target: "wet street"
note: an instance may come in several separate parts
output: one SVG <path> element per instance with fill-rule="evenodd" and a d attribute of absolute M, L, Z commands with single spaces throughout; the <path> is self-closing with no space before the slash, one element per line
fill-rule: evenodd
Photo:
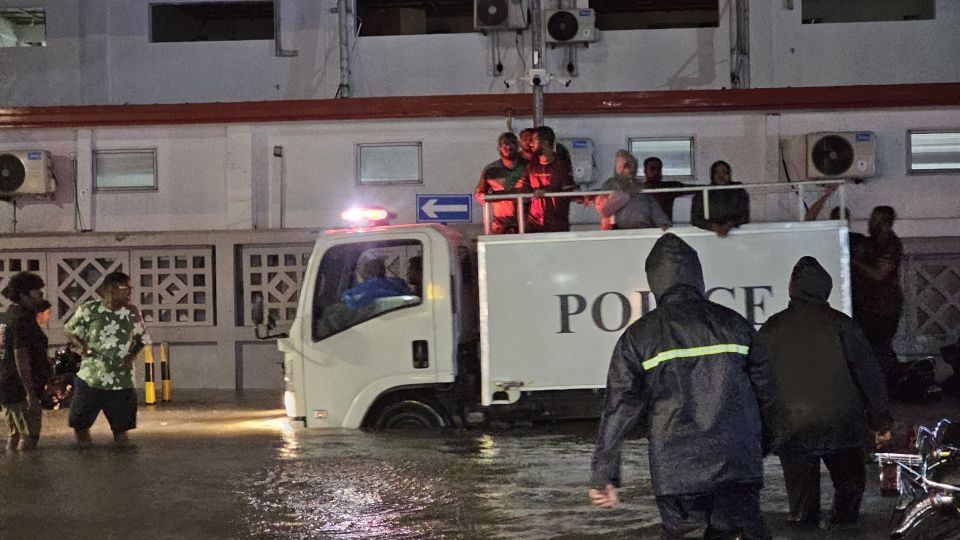
<path fill-rule="evenodd" d="M 94 447 L 78 451 L 66 426 L 66 411 L 46 412 L 41 449 L 31 454 L 0 454 L 0 539 L 92 538 L 103 539 L 262 538 L 403 539 L 436 538 L 657 538 L 658 515 L 649 490 L 645 441 L 629 441 L 625 454 L 623 504 L 613 511 L 591 508 L 586 497 L 594 424 L 568 424 L 496 431 L 477 430 L 415 435 L 338 430 L 321 431 L 292 428 L 282 414 L 276 392 L 175 395 L 175 404 L 142 409 L 129 447 L 114 446 L 102 416 L 93 429 Z M 862 523 L 854 530 L 798 533 L 785 527 L 786 503 L 778 460 L 768 457 L 762 509 L 777 538 L 885 539 L 893 499 L 879 498 L 875 466 L 870 466 Z M 954 400 L 927 407 L 898 407 L 898 419 L 903 423 L 928 422 L 960 408 Z M 830 482 L 824 471 L 824 509 L 829 506 Z"/>

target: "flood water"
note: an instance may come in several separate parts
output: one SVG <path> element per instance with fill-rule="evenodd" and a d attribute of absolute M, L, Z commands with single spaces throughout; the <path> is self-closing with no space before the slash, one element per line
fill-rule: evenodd
<path fill-rule="evenodd" d="M 194 402 L 184 401 L 151 410 L 141 406 L 138 429 L 131 432 L 132 446 L 114 446 L 102 417 L 93 430 L 95 446 L 81 451 L 74 447 L 63 410 L 46 415 L 41 449 L 31 454 L 0 454 L 0 538 L 329 538 L 333 539 L 506 538 L 655 538 L 659 535 L 657 510 L 650 493 L 645 440 L 628 441 L 624 455 L 624 476 L 629 485 L 621 492 L 623 503 L 614 511 L 591 508 L 586 497 L 595 424 L 565 424 L 510 430 L 412 434 L 306 430 L 289 426 L 271 394 L 236 397 L 231 394 Z M 786 503 L 778 460 L 768 458 L 762 509 L 777 538 L 885 538 L 892 499 L 879 498 L 874 466 L 870 468 L 862 524 L 855 530 L 797 533 L 785 527 Z M 824 475 L 824 509 L 829 506 L 829 479 Z M 915 416 L 936 416 L 936 411 L 917 410 Z"/>

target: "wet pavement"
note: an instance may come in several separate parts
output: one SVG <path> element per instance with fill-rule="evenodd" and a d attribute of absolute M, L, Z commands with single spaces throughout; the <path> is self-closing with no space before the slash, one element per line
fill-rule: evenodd
<path fill-rule="evenodd" d="M 0 539 L 69 538 L 125 539 L 246 538 L 418 539 L 423 538 L 657 538 L 658 515 L 650 493 L 645 440 L 629 441 L 625 452 L 623 504 L 613 511 L 591 508 L 586 497 L 594 424 L 561 424 L 509 430 L 474 430 L 426 434 L 374 433 L 344 430 L 322 431 L 291 427 L 282 413 L 277 392 L 248 392 L 239 396 L 232 392 L 182 393 L 173 404 L 140 409 L 138 429 L 131 432 L 131 446 L 115 446 L 102 416 L 93 429 L 94 447 L 78 450 L 66 425 L 66 411 L 46 412 L 41 448 L 32 454 L 0 453 Z M 871 464 L 861 523 L 853 530 L 794 531 L 785 526 L 786 504 L 779 462 L 768 457 L 762 503 L 765 515 L 777 538 L 885 539 L 894 499 L 879 498 L 875 467 Z M 960 412 L 960 403 L 951 400 L 928 406 L 897 407 L 897 417 L 903 424 L 928 422 Z M 824 471 L 823 506 L 828 508 L 831 489 Z"/>

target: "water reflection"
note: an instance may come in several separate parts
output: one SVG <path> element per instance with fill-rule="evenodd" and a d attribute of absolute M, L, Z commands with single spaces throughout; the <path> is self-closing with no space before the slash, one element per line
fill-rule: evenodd
<path fill-rule="evenodd" d="M 591 440 L 577 435 L 540 435 L 525 433 L 467 433 L 439 436 L 435 434 L 413 435 L 297 430 L 284 433 L 273 464 L 238 487 L 250 509 L 246 525 L 251 536 L 294 538 L 497 538 L 521 536 L 527 538 L 583 537 L 600 534 L 611 538 L 650 527 L 658 518 L 650 503 L 647 478 L 633 477 L 636 487 L 626 489 L 633 501 L 610 513 L 590 508 L 586 498 Z M 641 472 L 636 462 L 645 460 L 645 446 L 635 442 L 636 451 L 626 458 L 632 471 Z"/>

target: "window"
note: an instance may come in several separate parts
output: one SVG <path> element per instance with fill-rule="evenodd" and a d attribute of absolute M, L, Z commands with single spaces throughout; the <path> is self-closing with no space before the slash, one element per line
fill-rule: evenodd
<path fill-rule="evenodd" d="M 259 40 L 274 40 L 274 6 L 272 1 L 240 1 L 238 2 L 212 2 L 151 5 L 151 43 L 169 42 L 226 41 Z"/>
<path fill-rule="evenodd" d="M 95 175 L 94 188 L 99 191 L 144 190 L 157 190 L 156 159 L 156 149 L 124 149 L 122 150 L 98 150 L 94 152 L 94 161 Z"/>
<path fill-rule="evenodd" d="M 935 0 L 802 0 L 802 24 L 896 21 L 929 20 L 935 19 Z"/>
<path fill-rule="evenodd" d="M 659 157 L 663 163 L 663 177 L 672 176 L 693 177 L 694 166 L 693 157 L 693 137 L 685 137 L 683 138 L 629 138 L 628 143 L 629 151 L 639 160 L 641 174 L 644 160 L 649 157 Z"/>
<path fill-rule="evenodd" d="M 0 13 L 0 48 L 7 47 L 23 47 L 46 46 L 45 15 L 44 9 L 38 8 L 1 8 Z"/>
<path fill-rule="evenodd" d="M 590 0 L 590 7 L 596 11 L 596 27 L 600 30 L 620 30 L 717 27 L 719 23 L 719 0 Z"/>
<path fill-rule="evenodd" d="M 415 35 L 432 34 L 474 33 L 474 0 L 357 0 L 356 5 L 358 13 L 358 29 L 360 36 Z"/>
<path fill-rule="evenodd" d="M 357 144 L 357 176 L 359 184 L 422 184 L 421 154 L 421 142 L 410 143 Z"/>
<path fill-rule="evenodd" d="M 949 131 L 907 131 L 907 163 L 908 173 L 942 173 L 946 172 L 955 173 L 960 172 L 960 129 Z"/>
<path fill-rule="evenodd" d="M 313 341 L 319 341 L 389 312 L 422 304 L 424 278 L 423 245 L 415 240 L 393 240 L 338 245 L 331 248 L 325 253 L 321 261 L 314 292 L 312 333 Z"/>

